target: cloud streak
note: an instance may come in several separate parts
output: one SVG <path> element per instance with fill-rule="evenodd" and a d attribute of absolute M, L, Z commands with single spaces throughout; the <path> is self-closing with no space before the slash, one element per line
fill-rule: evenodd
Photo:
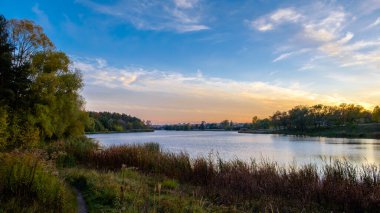
<path fill-rule="evenodd" d="M 367 26 L 367 29 L 370 29 L 375 27 L 379 25 L 380 25 L 380 17 L 378 17 L 374 22 Z"/>
<path fill-rule="evenodd" d="M 302 17 L 302 15 L 292 8 L 281 8 L 283 9 L 279 9 L 272 13 L 251 22 L 251 27 L 263 32 L 267 31 L 272 30 L 277 26 L 282 24 L 291 22 L 295 23 L 299 21 Z"/>
<path fill-rule="evenodd" d="M 200 31 L 209 29 L 209 26 L 203 23 L 202 11 L 198 0 L 185 0 L 163 1 L 133 0 L 119 0 L 112 4 L 105 4 L 97 3 L 91 0 L 78 0 L 77 2 L 86 6 L 99 13 L 104 14 L 117 19 L 122 22 L 126 22 L 134 26 L 139 29 L 146 30 L 160 30 L 173 31 L 182 33 L 189 32 Z"/>

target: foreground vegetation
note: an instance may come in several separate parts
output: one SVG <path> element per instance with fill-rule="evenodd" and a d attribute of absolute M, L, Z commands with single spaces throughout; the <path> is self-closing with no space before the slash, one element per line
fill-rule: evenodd
<path fill-rule="evenodd" d="M 318 168 L 314 165 L 295 166 L 283 167 L 273 162 L 264 161 L 260 162 L 253 161 L 249 163 L 237 160 L 227 161 L 211 157 L 191 159 L 186 153 L 175 154 L 161 151 L 159 144 L 129 145 L 102 149 L 95 143 L 88 139 L 84 138 L 70 141 L 50 144 L 35 151 L 2 153 L 0 157 L 1 164 L 0 179 L 0 209 L 21 212 L 72 212 L 76 211 L 76 202 L 72 187 L 78 189 L 83 195 L 90 212 L 254 212 L 293 212 L 297 211 L 316 212 L 373 212 L 380 208 L 380 168 L 375 165 L 365 165 L 357 167 L 346 161 L 326 161 L 324 165 Z"/>
<path fill-rule="evenodd" d="M 83 109 L 83 100 L 79 94 L 79 90 L 83 86 L 80 72 L 72 69 L 69 57 L 64 53 L 55 49 L 54 45 L 46 35 L 41 27 L 28 20 L 7 20 L 0 14 L 0 212 L 76 212 L 76 197 L 72 190 L 58 174 L 56 167 L 56 160 L 62 163 L 70 159 L 62 158 L 63 150 L 58 150 L 50 153 L 45 148 L 60 141 L 69 141 L 83 136 L 85 126 L 88 120 L 88 115 Z M 76 152 L 82 152 L 78 148 Z"/>
<path fill-rule="evenodd" d="M 62 175 L 65 180 L 81 191 L 88 205 L 89 212 L 164 212 L 170 213 L 185 212 L 227 212 L 228 208 L 215 206 L 203 199 L 195 193 L 196 191 L 195 187 L 180 184 L 175 180 L 162 177 L 144 175 L 130 168 L 123 167 L 118 171 L 100 171 L 91 169 L 79 168 L 73 168 L 62 170 Z"/>
<path fill-rule="evenodd" d="M 168 153 L 160 151 L 158 144 L 148 144 L 146 145 L 133 145 L 108 148 L 102 151 L 90 153 L 83 163 L 88 167 L 103 171 L 119 171 L 123 166 L 135 168 L 144 173 L 155 176 L 160 175 L 177 180 L 181 183 L 193 185 L 197 187 L 199 195 L 215 205 L 222 206 L 229 206 L 241 211 L 263 211 L 271 209 L 275 211 L 288 212 L 307 210 L 308 211 L 342 211 L 349 212 L 376 211 L 380 206 L 380 172 L 378 167 L 374 165 L 365 165 L 359 168 L 345 161 L 339 161 L 327 162 L 323 167 L 318 169 L 315 165 L 307 165 L 298 167 L 292 166 L 288 168 L 282 167 L 272 162 L 264 162 L 258 163 L 254 161 L 249 163 L 236 160 L 232 161 L 214 160 L 210 158 L 202 158 L 190 159 L 188 155 L 184 153 L 178 154 Z"/>
<path fill-rule="evenodd" d="M 74 213 L 77 209 L 76 198 L 72 190 L 63 180 L 58 177 L 58 173 L 53 164 L 48 162 L 37 152 L 15 152 L 17 151 L 9 153 L 0 153 L 0 212 L 70 212 Z"/>

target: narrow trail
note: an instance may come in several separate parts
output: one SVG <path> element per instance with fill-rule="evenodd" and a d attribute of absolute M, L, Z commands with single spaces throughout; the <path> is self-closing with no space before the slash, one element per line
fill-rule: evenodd
<path fill-rule="evenodd" d="M 76 194 L 77 203 L 78 207 L 78 213 L 85 213 L 89 212 L 87 210 L 87 206 L 83 197 L 82 193 L 78 190 L 75 187 L 74 190 Z"/>

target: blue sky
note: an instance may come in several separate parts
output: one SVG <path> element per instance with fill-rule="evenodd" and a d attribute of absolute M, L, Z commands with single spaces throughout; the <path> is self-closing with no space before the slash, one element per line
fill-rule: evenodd
<path fill-rule="evenodd" d="M 236 121 L 249 121 L 253 115 L 266 116 L 278 109 L 283 110 L 299 104 L 335 104 L 343 102 L 358 103 L 370 108 L 380 103 L 380 1 L 374 0 L 317 1 L 227 0 L 210 1 L 202 0 L 176 0 L 158 1 L 136 0 L 116 0 L 102 1 L 88 0 L 60 1 L 0 0 L 0 12 L 8 18 L 30 19 L 41 25 L 59 50 L 65 51 L 73 59 L 73 67 L 82 71 L 85 84 L 82 94 L 86 100 L 86 108 L 90 110 L 102 110 L 124 112 L 158 123 L 214 121 L 229 119 Z"/>

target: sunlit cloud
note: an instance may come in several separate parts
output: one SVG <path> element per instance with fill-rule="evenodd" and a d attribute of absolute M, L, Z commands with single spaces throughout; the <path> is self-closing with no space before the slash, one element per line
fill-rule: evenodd
<path fill-rule="evenodd" d="M 308 22 L 303 25 L 304 31 L 304 35 L 309 38 L 317 41 L 326 42 L 330 41 L 337 38 L 339 35 L 342 29 L 343 25 L 346 20 L 346 14 L 343 10 L 339 9 L 338 10 L 330 12 L 327 17 L 322 19 L 323 20 L 312 20 L 306 21 Z"/>
<path fill-rule="evenodd" d="M 267 31 L 272 30 L 278 25 L 289 22 L 298 22 L 302 17 L 302 15 L 300 14 L 292 8 L 285 8 L 277 10 L 276 11 L 270 14 L 260 18 L 251 22 L 251 26 L 256 29 L 260 31 Z"/>

